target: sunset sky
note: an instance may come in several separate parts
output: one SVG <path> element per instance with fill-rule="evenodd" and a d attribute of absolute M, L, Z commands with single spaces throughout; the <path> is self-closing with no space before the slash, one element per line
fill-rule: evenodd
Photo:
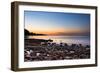
<path fill-rule="evenodd" d="M 24 11 L 25 21 L 25 29 L 29 30 L 30 32 L 42 34 L 55 35 L 89 35 L 90 31 L 90 15 L 88 14 L 70 13 L 66 13 L 56 12 L 48 12 L 32 11 Z"/>

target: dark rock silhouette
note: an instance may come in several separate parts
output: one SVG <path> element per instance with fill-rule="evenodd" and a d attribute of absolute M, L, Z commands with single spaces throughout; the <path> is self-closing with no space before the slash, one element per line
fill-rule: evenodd
<path fill-rule="evenodd" d="M 39 34 L 31 32 L 26 29 L 24 29 L 24 32 L 25 36 L 32 35 L 37 35 L 35 36 L 40 35 L 47 35 L 45 34 Z"/>
<path fill-rule="evenodd" d="M 31 33 L 26 29 L 24 29 L 24 31 L 25 35 L 29 35 Z"/>

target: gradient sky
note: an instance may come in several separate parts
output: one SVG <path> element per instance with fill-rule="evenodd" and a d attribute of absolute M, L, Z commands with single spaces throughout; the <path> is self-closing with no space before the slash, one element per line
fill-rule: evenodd
<path fill-rule="evenodd" d="M 45 34 L 54 35 L 82 35 L 80 36 L 85 35 L 89 35 L 90 31 L 90 14 L 86 14 L 72 13 L 68 13 L 54 12 L 50 12 L 34 11 L 24 11 L 25 23 L 25 29 L 29 30 L 30 32 L 37 33 Z"/>

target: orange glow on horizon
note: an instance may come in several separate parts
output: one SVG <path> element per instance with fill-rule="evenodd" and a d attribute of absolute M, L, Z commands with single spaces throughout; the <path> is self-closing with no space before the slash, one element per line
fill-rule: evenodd
<path fill-rule="evenodd" d="M 82 29 L 78 29 L 66 28 L 67 29 L 61 28 L 33 28 L 33 26 L 29 25 L 26 29 L 30 31 L 31 32 L 39 34 L 45 34 L 50 35 L 54 35 L 67 34 L 71 34 L 76 33 L 77 34 L 83 32 Z"/>

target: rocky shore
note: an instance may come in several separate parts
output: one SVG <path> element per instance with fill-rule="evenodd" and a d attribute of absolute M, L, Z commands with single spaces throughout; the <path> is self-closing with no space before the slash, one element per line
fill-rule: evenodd
<path fill-rule="evenodd" d="M 70 45 L 66 43 L 62 43 L 62 42 L 58 44 L 53 42 L 54 41 L 49 39 L 49 40 L 34 39 L 25 39 L 25 45 L 24 56 L 24 60 L 25 62 L 32 61 L 37 61 L 52 60 L 60 60 L 75 59 L 86 59 L 90 58 L 90 45 L 84 45 L 84 46 L 81 44 L 72 44 Z"/>

